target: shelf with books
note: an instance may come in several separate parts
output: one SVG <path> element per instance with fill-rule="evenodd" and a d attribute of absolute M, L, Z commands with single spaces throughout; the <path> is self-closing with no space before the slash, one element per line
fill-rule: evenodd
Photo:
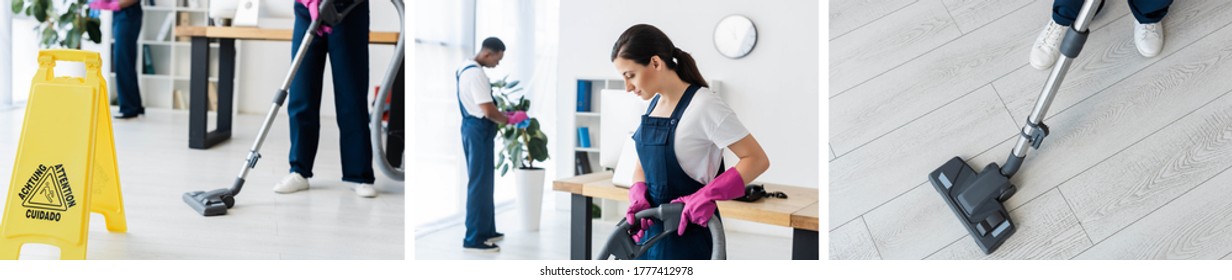
<path fill-rule="evenodd" d="M 208 26 L 208 0 L 140 0 L 144 11 L 143 22 L 139 39 L 138 68 L 140 88 L 145 106 L 150 108 L 187 109 L 183 104 L 189 91 L 191 68 L 191 42 L 187 36 L 175 36 L 174 31 L 175 26 L 191 25 L 196 26 Z M 216 62 L 212 62 L 208 80 L 212 84 L 217 84 L 218 80 Z M 217 42 L 209 43 L 210 56 L 217 57 L 220 46 Z M 237 45 L 237 56 L 241 53 Z"/>
<path fill-rule="evenodd" d="M 576 109 L 574 115 L 574 127 L 572 131 L 574 143 L 575 174 L 579 175 L 600 170 L 598 165 L 600 144 L 598 137 L 600 129 L 601 112 L 599 112 L 600 104 L 599 92 L 606 89 L 624 89 L 624 83 L 623 79 L 596 77 L 578 77 L 575 90 L 576 102 Z"/>

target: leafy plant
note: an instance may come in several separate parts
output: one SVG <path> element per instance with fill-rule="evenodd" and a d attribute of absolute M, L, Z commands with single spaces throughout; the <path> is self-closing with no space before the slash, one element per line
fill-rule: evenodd
<path fill-rule="evenodd" d="M 12 0 L 11 8 L 15 15 L 33 16 L 39 23 L 35 28 L 36 33 L 40 36 L 40 47 L 49 48 L 56 46 L 73 49 L 81 49 L 83 36 L 87 36 L 90 41 L 96 43 L 101 43 L 102 37 L 100 28 L 101 22 L 98 18 L 90 16 L 91 10 L 88 6 L 88 0 Z"/>
<path fill-rule="evenodd" d="M 535 118 L 529 118 L 521 123 L 502 126 L 498 131 L 498 136 L 503 142 L 503 147 L 496 166 L 501 169 L 501 176 L 505 175 L 510 168 L 535 169 L 534 162 L 543 162 L 549 158 L 547 146 L 548 138 L 540 129 L 540 122 Z M 509 81 L 507 76 L 490 84 L 497 94 L 494 95 L 497 107 L 503 112 L 526 111 L 530 109 L 531 103 L 521 94 L 517 94 L 515 100 L 515 94 L 523 90 L 519 85 L 519 81 Z"/>

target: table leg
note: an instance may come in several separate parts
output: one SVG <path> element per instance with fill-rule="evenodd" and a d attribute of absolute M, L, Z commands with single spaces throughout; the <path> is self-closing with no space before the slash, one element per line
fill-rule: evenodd
<path fill-rule="evenodd" d="M 579 194 L 572 194 L 571 207 L 571 216 L 570 259 L 575 260 L 582 260 L 591 259 L 592 250 L 591 246 L 592 228 L 592 206 L 593 198 Z"/>
<path fill-rule="evenodd" d="M 190 99 L 189 114 L 189 147 L 196 149 L 207 149 L 230 138 L 231 134 L 234 80 L 235 62 L 235 39 L 219 39 L 219 58 L 218 105 L 216 119 L 217 128 L 213 131 L 208 131 L 208 112 L 209 98 L 208 94 L 209 76 L 209 61 L 210 55 L 209 38 L 203 37 L 193 37 L 191 47 Z"/>
<path fill-rule="evenodd" d="M 793 231 L 792 256 L 792 260 L 819 260 L 819 236 L 817 231 L 794 228 Z"/>
<path fill-rule="evenodd" d="M 210 134 L 215 134 L 217 139 L 213 139 L 216 143 L 231 137 L 232 118 L 234 82 L 234 78 L 236 59 L 235 39 L 221 39 L 219 51 L 220 59 L 219 66 L 217 122 L 217 129 Z"/>
<path fill-rule="evenodd" d="M 190 89 L 189 124 L 189 144 L 190 148 L 199 149 L 209 148 L 206 142 L 207 135 L 208 87 L 209 57 L 209 39 L 205 37 L 192 37 L 191 42 Z"/>

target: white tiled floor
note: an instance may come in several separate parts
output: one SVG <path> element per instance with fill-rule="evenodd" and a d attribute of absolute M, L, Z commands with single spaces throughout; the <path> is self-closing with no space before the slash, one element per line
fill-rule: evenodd
<path fill-rule="evenodd" d="M 91 222 L 87 259 L 404 259 L 405 233 L 403 183 L 387 179 L 378 170 L 376 185 L 379 195 L 376 199 L 358 198 L 341 179 L 341 170 L 338 153 L 338 131 L 332 119 L 323 119 L 321 143 L 310 191 L 278 196 L 269 188 L 287 172 L 288 134 L 285 111 L 277 119 L 262 149 L 263 158 L 249 175 L 244 190 L 237 198 L 237 204 L 226 216 L 202 217 L 185 205 L 180 196 L 183 192 L 229 187 L 239 170 L 264 115 L 239 115 L 235 120 L 231 139 L 207 150 L 194 150 L 187 147 L 187 112 L 150 109 L 146 116 L 133 120 L 114 120 L 114 127 L 123 198 L 126 207 L 129 229 L 127 233 L 107 233 L 100 215 L 94 215 Z M 24 109 L 0 111 L 0 193 L 7 193 Z M 24 247 L 22 259 L 58 259 L 58 248 L 33 243 Z"/>

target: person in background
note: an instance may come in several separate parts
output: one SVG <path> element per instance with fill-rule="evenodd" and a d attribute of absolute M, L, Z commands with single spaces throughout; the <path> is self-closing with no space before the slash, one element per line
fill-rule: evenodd
<path fill-rule="evenodd" d="M 517 124 L 529 118 L 525 112 L 501 112 L 495 105 L 490 80 L 480 67 L 489 68 L 497 66 L 503 58 L 506 46 L 499 38 L 489 37 L 484 40 L 480 51 L 473 59 L 465 61 L 455 72 L 456 92 L 460 112 L 462 116 L 461 130 L 463 146 L 467 167 L 467 196 L 465 220 L 466 231 L 463 242 L 463 248 L 467 251 L 490 252 L 499 252 L 500 248 L 494 243 L 504 238 L 504 234 L 495 230 L 494 194 L 495 162 L 495 138 L 499 126 Z"/>
<path fill-rule="evenodd" d="M 96 0 L 88 4 L 91 9 L 113 11 L 113 22 L 112 31 L 115 41 L 112 51 L 117 89 L 117 97 L 119 105 L 119 112 L 113 116 L 118 119 L 129 119 L 134 118 L 145 113 L 141 97 L 136 69 L 138 48 L 137 41 L 142 27 L 143 13 L 142 7 L 137 0 Z"/>

